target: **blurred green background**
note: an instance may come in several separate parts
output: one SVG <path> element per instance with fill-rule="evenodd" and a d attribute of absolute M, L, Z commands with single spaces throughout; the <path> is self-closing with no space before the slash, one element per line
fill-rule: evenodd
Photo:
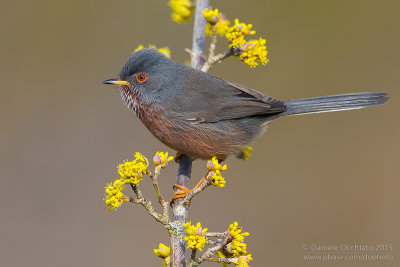
<path fill-rule="evenodd" d="M 232 20 L 236 17 L 245 22 L 253 23 L 258 35 L 267 38 L 270 62 L 253 70 L 236 59 L 228 59 L 209 71 L 225 79 L 242 83 L 282 100 L 340 93 L 370 91 L 388 92 L 391 98 L 387 105 L 362 110 L 286 118 L 273 122 L 267 133 L 255 144 L 252 158 L 247 162 L 229 158 L 225 189 L 211 188 L 192 201 L 189 220 L 201 222 L 212 231 L 223 231 L 236 219 L 251 235 L 247 238 L 248 250 L 256 258 L 250 266 L 399 266 L 400 235 L 399 231 L 400 219 L 399 134 L 400 34 L 399 1 L 348 0 L 326 1 L 313 0 L 297 1 L 291 0 L 245 1 L 210 1 Z M 151 157 L 158 149 L 173 152 L 159 143 L 122 103 L 117 88 L 101 84 L 104 79 L 116 77 L 121 66 L 139 44 L 152 44 L 171 47 L 174 60 L 185 62 L 188 57 L 183 48 L 191 48 L 192 23 L 179 25 L 170 20 L 171 13 L 166 1 L 80 1 L 74 0 L 26 1 L 1 1 L 0 6 L 0 76 L 1 80 L 0 113 L 0 200 L 2 204 L 0 226 L 0 266 L 162 266 L 152 251 L 160 242 L 168 244 L 168 235 L 140 206 L 125 204 L 115 212 L 107 212 L 102 198 L 105 184 L 117 177 L 116 165 L 126 159 L 132 159 L 136 150 Z M 332 244 L 393 244 L 394 251 L 389 253 L 395 259 L 386 261 L 304 261 L 303 244 L 327 245 Z M 177 165 L 173 162 L 161 176 L 161 187 L 167 199 L 171 196 Z M 204 173 L 205 161 L 194 162 L 193 183 Z M 146 196 L 155 198 L 148 179 L 141 183 Z M 227 47 L 222 38 L 218 44 L 219 51 Z"/>

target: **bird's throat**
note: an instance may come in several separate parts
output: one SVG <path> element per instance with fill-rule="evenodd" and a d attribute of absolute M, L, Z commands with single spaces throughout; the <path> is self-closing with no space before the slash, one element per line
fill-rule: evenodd
<path fill-rule="evenodd" d="M 129 109 L 133 111 L 138 117 L 140 117 L 141 111 L 142 102 L 139 94 L 136 90 L 132 90 L 127 86 L 123 85 L 118 89 L 120 89 L 120 93 L 123 101 Z"/>

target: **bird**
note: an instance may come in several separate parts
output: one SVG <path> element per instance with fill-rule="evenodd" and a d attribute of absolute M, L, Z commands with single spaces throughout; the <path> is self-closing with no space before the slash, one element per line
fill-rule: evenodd
<path fill-rule="evenodd" d="M 198 158 L 208 160 L 214 157 L 221 161 L 232 155 L 239 158 L 243 157 L 243 149 L 249 146 L 266 131 L 267 125 L 275 119 L 287 116 L 357 109 L 384 104 L 388 99 L 387 94 L 380 92 L 366 92 L 324 96 L 301 99 L 282 101 L 240 84 L 228 81 L 177 62 L 173 61 L 154 49 L 147 49 L 143 48 L 132 54 L 122 67 L 118 77 L 106 80 L 102 83 L 118 85 L 122 99 L 128 108 L 133 111 L 153 135 L 165 145 L 178 152 L 177 156 L 186 155 L 194 159 Z"/>

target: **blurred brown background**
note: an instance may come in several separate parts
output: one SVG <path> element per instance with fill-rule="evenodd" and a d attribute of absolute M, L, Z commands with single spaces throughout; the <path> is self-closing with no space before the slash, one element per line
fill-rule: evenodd
<path fill-rule="evenodd" d="M 267 37 L 271 63 L 253 70 L 238 60 L 230 59 L 212 69 L 211 73 L 229 80 L 245 84 L 280 99 L 299 98 L 350 92 L 373 91 L 389 92 L 391 99 L 387 105 L 363 110 L 286 118 L 273 123 L 266 135 L 257 142 L 250 162 L 228 159 L 227 185 L 224 189 L 210 188 L 193 201 L 189 219 L 201 222 L 212 231 L 222 231 L 236 219 L 252 235 L 247 238 L 248 250 L 256 258 L 250 266 L 399 266 L 400 235 L 399 194 L 400 183 L 399 170 L 399 100 L 400 68 L 399 1 L 348 0 L 344 1 L 295 0 L 237 1 L 219 0 L 210 3 L 224 11 L 231 20 L 238 17 L 245 22 L 253 23 L 259 36 Z M 0 199 L 2 204 L 0 222 L 0 266 L 162 266 L 152 251 L 160 242 L 168 243 L 168 234 L 138 206 L 126 204 L 115 212 L 107 212 L 102 198 L 105 184 L 117 177 L 116 165 L 126 159 L 132 159 L 134 151 L 139 151 L 151 157 L 158 149 L 173 152 L 159 143 L 122 103 L 117 88 L 101 85 L 104 79 L 115 77 L 124 62 L 139 44 L 153 44 L 170 47 L 175 60 L 183 62 L 188 58 L 183 49 L 191 46 L 192 24 L 177 25 L 170 20 L 171 12 L 165 1 L 92 1 L 60 0 L 56 1 L 1 1 L 0 6 L 0 75 L 1 79 L 0 116 Z M 393 244 L 392 261 L 304 261 L 303 245 L 352 244 Z M 161 185 L 166 198 L 171 196 L 177 167 L 174 162 L 161 176 Z M 194 161 L 193 179 L 197 181 L 204 172 L 205 161 Z M 146 195 L 153 196 L 149 181 L 145 179 L 142 183 Z M 220 39 L 219 50 L 225 49 L 226 43 Z"/>

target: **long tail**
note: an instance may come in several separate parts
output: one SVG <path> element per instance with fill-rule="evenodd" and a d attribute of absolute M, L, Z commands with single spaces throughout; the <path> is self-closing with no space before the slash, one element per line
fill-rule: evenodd
<path fill-rule="evenodd" d="M 287 107 L 286 111 L 278 115 L 278 117 L 290 115 L 297 115 L 313 113 L 317 113 L 338 111 L 345 110 L 358 109 L 370 106 L 381 105 L 385 103 L 388 100 L 387 93 L 367 92 L 365 93 L 360 93 L 346 94 L 326 96 L 319 97 L 294 100 L 284 101 L 284 103 Z"/>

